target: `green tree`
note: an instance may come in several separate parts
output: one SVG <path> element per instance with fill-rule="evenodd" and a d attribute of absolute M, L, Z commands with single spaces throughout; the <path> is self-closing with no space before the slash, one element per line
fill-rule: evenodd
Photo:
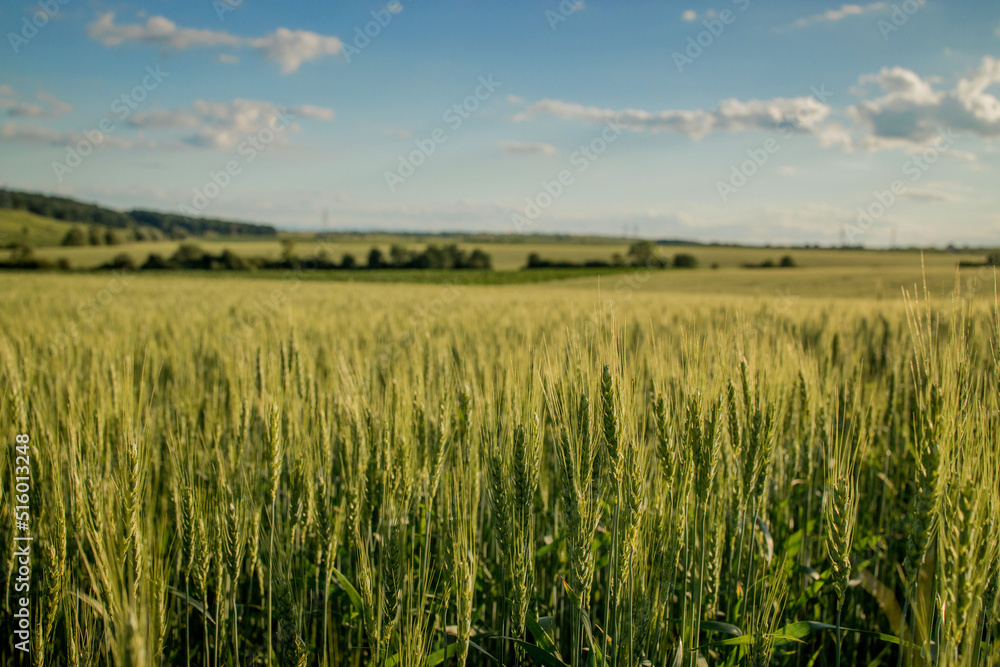
<path fill-rule="evenodd" d="M 127 253 L 123 252 L 114 256 L 111 261 L 102 266 L 105 268 L 117 270 L 130 271 L 135 270 L 136 266 L 135 262 L 131 256 Z"/>
<path fill-rule="evenodd" d="M 397 244 L 391 246 L 389 255 L 390 257 L 390 262 L 393 266 L 401 268 L 406 266 L 409 262 L 412 254 L 404 247 Z"/>
<path fill-rule="evenodd" d="M 645 240 L 633 243 L 629 248 L 627 253 L 633 265 L 640 266 L 646 266 L 654 263 L 656 256 L 656 246 L 652 241 Z"/>
<path fill-rule="evenodd" d="M 220 268 L 227 270 L 246 270 L 251 268 L 249 262 L 244 258 L 229 249 L 224 250 L 219 259 Z"/>
<path fill-rule="evenodd" d="M 34 261 L 34 251 L 31 246 L 23 242 L 16 242 L 11 245 L 11 255 L 10 253 L 11 263 L 17 265 L 25 265 Z"/>
<path fill-rule="evenodd" d="M 482 250 L 477 248 L 471 252 L 468 261 L 469 268 L 478 269 L 492 269 L 492 263 L 491 256 Z"/>
<path fill-rule="evenodd" d="M 73 227 L 66 233 L 61 242 L 61 246 L 83 246 L 87 244 L 87 236 L 81 228 L 77 227 Z"/>
<path fill-rule="evenodd" d="M 673 264 L 674 268 L 692 269 L 697 268 L 698 264 L 697 258 L 690 254 L 686 253 L 680 253 L 674 256 Z"/>
<path fill-rule="evenodd" d="M 180 245 L 178 249 L 170 259 L 170 262 L 179 266 L 186 268 L 196 268 L 202 262 L 205 257 L 205 253 L 198 245 L 190 243 L 185 243 Z"/>

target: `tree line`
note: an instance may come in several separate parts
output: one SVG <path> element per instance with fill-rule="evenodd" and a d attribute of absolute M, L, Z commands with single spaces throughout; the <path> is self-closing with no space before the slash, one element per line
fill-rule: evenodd
<path fill-rule="evenodd" d="M 237 271 L 261 269 L 266 270 L 289 269 L 334 270 L 385 269 L 471 269 L 492 270 L 492 260 L 489 254 L 478 248 L 468 252 L 453 244 L 442 246 L 431 244 L 421 251 L 411 250 L 394 244 L 387 255 L 377 247 L 370 248 L 365 265 L 360 263 L 353 254 L 344 253 L 338 262 L 323 250 L 312 257 L 302 258 L 295 253 L 294 242 L 284 238 L 280 258 L 246 257 L 227 249 L 218 254 L 213 254 L 192 243 L 182 243 L 171 256 L 165 257 L 157 253 L 150 254 L 144 263 L 138 265 L 129 253 L 121 253 L 100 267 L 105 269 L 128 270 L 190 270 Z"/>
<path fill-rule="evenodd" d="M 687 253 L 677 253 L 672 259 L 659 254 L 657 244 L 651 241 L 638 241 L 630 245 L 626 257 L 617 252 L 613 254 L 610 261 L 595 259 L 586 260 L 582 262 L 576 262 L 565 260 L 555 260 L 543 258 L 537 253 L 533 252 L 528 255 L 525 269 L 557 268 L 590 268 L 623 267 L 630 266 L 634 267 L 665 268 L 672 266 L 676 268 L 697 268 L 699 263 L 696 257 Z"/>
<path fill-rule="evenodd" d="M 36 193 L 4 189 L 0 189 L 0 208 L 28 211 L 37 215 L 67 222 L 98 226 L 111 229 L 127 231 L 137 240 L 143 240 L 155 231 L 169 238 L 176 239 L 212 234 L 230 236 L 275 236 L 278 232 L 273 226 L 206 218 L 195 218 L 162 212 L 143 210 L 118 211 L 68 198 Z"/>

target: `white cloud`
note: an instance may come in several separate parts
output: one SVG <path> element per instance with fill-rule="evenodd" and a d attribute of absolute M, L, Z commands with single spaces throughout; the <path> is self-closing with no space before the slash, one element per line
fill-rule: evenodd
<path fill-rule="evenodd" d="M 302 64 L 325 56 L 340 54 L 343 44 L 337 37 L 321 35 L 313 32 L 279 27 L 272 33 L 259 37 L 244 38 L 222 31 L 178 27 L 176 23 L 162 16 L 149 17 L 144 23 L 131 24 L 115 23 L 115 13 L 111 12 L 102 15 L 88 26 L 88 35 L 108 48 L 128 43 L 144 44 L 180 50 L 201 47 L 253 48 L 265 58 L 279 64 L 283 73 L 288 74 L 297 71 Z M 219 62 L 231 64 L 235 56 L 219 56 Z"/>
<path fill-rule="evenodd" d="M 723 100 L 717 109 L 701 109 L 650 111 L 635 109 L 611 110 L 548 99 L 533 104 L 524 112 L 515 116 L 514 120 L 521 121 L 541 115 L 545 115 L 597 124 L 612 122 L 632 131 L 647 131 L 651 132 L 672 131 L 697 139 L 718 131 L 734 132 L 757 129 L 776 129 L 786 127 L 801 133 L 816 133 L 831 111 L 830 107 L 810 97 L 742 101 L 734 99 Z"/>
<path fill-rule="evenodd" d="M 297 119 L 332 121 L 336 115 L 333 109 L 311 105 L 284 108 L 269 102 L 240 99 L 227 103 L 198 100 L 189 108 L 134 113 L 126 122 L 129 127 L 152 131 L 175 130 L 189 131 L 186 135 L 171 138 L 159 143 L 147 138 L 140 132 L 137 138 L 124 138 L 117 134 L 106 134 L 99 146 L 125 149 L 184 146 L 219 149 L 230 149 L 267 127 L 273 129 L 287 125 L 286 130 L 274 132 L 273 146 L 277 147 L 289 144 L 289 136 L 301 130 Z M 57 145 L 71 145 L 85 139 L 85 135 L 75 132 L 62 132 L 35 125 L 26 125 L 9 122 L 0 127 L 0 140 Z M 51 97 L 53 105 L 61 102 Z M 26 112 L 23 116 L 40 115 Z"/>
<path fill-rule="evenodd" d="M 913 72 L 899 67 L 885 68 L 878 73 L 861 77 L 859 81 L 860 85 L 877 84 L 884 95 L 873 99 L 864 100 L 849 109 L 849 113 L 870 133 L 865 142 L 868 148 L 878 148 L 925 143 L 935 138 L 940 130 L 950 129 L 959 134 L 965 132 L 984 138 L 1000 138 L 1000 100 L 986 90 L 1000 82 L 1000 60 L 986 55 L 976 70 L 966 77 L 959 80 L 951 91 L 936 91 L 931 83 Z"/>
<path fill-rule="evenodd" d="M 115 24 L 115 12 L 109 12 L 102 15 L 88 26 L 87 31 L 89 36 L 107 47 L 121 45 L 129 41 L 181 50 L 194 47 L 238 46 L 242 42 L 240 38 L 225 32 L 203 29 L 179 28 L 173 21 L 161 16 L 149 17 L 144 24 Z"/>
<path fill-rule="evenodd" d="M 294 120 L 298 118 L 327 121 L 334 120 L 335 110 L 311 105 L 305 105 L 284 109 L 270 102 L 241 99 L 236 99 L 229 103 L 198 100 L 188 109 L 161 110 L 134 114 L 128 121 L 131 126 L 153 130 L 176 129 L 195 129 L 194 133 L 182 138 L 184 143 L 197 147 L 224 149 L 235 147 L 242 141 L 266 128 L 284 122 L 280 119 L 283 112 L 291 119 L 288 131 L 275 134 L 277 145 L 287 144 L 287 134 L 299 131 L 300 127 Z"/>
<path fill-rule="evenodd" d="M 75 145 L 83 141 L 91 141 L 84 135 L 77 132 L 62 132 L 34 125 L 24 125 L 9 121 L 0 126 L 0 138 L 11 141 L 38 144 L 46 144 L 59 147 Z M 142 136 L 132 139 L 127 139 L 113 135 L 104 135 L 102 141 L 96 146 L 98 149 L 107 148 L 133 149 L 138 148 L 156 148 L 156 143 Z"/>
<path fill-rule="evenodd" d="M 854 146 L 854 141 L 849 131 L 842 123 L 836 121 L 832 121 L 816 127 L 813 132 L 817 138 L 821 146 L 826 148 L 838 146 L 849 152 L 853 150 Z"/>
<path fill-rule="evenodd" d="M 251 44 L 268 59 L 281 64 L 282 72 L 288 74 L 296 71 L 303 62 L 311 61 L 326 55 L 336 55 L 342 51 L 342 41 L 335 37 L 321 35 L 307 31 L 293 31 L 286 28 L 278 28 L 275 32 L 267 36 L 251 40 Z"/>
<path fill-rule="evenodd" d="M 553 155 L 559 151 L 553 146 L 545 143 L 503 141 L 498 143 L 498 146 L 505 155 L 514 156 L 532 156 Z"/>
<path fill-rule="evenodd" d="M 990 139 L 1000 138 L 1000 99 L 991 90 L 1000 83 L 1000 58 L 985 56 L 975 70 L 958 79 L 950 89 L 936 86 L 943 81 L 937 77 L 923 77 L 903 67 L 887 67 L 876 73 L 861 76 L 852 92 L 862 97 L 861 101 L 838 111 L 810 97 L 742 101 L 734 99 L 724 100 L 714 109 L 673 109 L 657 111 L 590 107 L 548 98 L 537 102 L 513 117 L 516 122 L 544 115 L 594 124 L 616 123 L 628 130 L 653 132 L 674 131 L 697 140 L 716 132 L 738 132 L 754 130 L 788 130 L 814 136 L 822 147 L 838 147 L 850 152 L 859 147 L 871 150 L 897 148 L 920 152 L 928 142 L 937 141 L 940 132 Z M 976 155 L 951 146 L 946 155 L 951 158 L 976 162 Z"/>
<path fill-rule="evenodd" d="M 199 129 L 185 140 L 189 144 L 200 147 L 224 149 L 233 148 L 249 136 L 256 134 L 273 122 L 280 110 L 272 103 L 238 99 L 230 103 L 219 103 L 200 101 L 195 102 L 193 109 L 203 123 Z M 276 145 L 281 145 L 287 142 L 287 132 L 276 134 Z M 290 132 L 297 128 L 290 128 Z"/>
<path fill-rule="evenodd" d="M 961 202 L 962 198 L 955 194 L 940 190 L 928 188 L 911 188 L 900 194 L 900 199 L 910 200 L 920 203 L 943 202 L 952 203 Z"/>
<path fill-rule="evenodd" d="M 42 104 L 20 101 L 20 97 L 14 89 L 8 85 L 0 86 L 0 94 L 6 97 L 0 97 L 0 109 L 7 109 L 7 115 L 15 117 L 46 118 L 57 118 L 65 115 L 73 110 L 72 105 L 68 104 L 45 92 L 39 92 L 36 97 Z"/>
<path fill-rule="evenodd" d="M 53 96 L 43 92 L 39 92 L 37 96 L 39 100 L 45 103 L 49 106 L 51 115 L 57 117 L 65 115 L 69 113 L 73 110 L 73 106 L 60 100 Z"/>
<path fill-rule="evenodd" d="M 156 111 L 134 113 L 129 119 L 129 124 L 135 127 L 140 127 L 148 129 L 188 129 L 196 127 L 200 124 L 199 118 L 185 111 L 156 110 Z"/>
<path fill-rule="evenodd" d="M 689 22 L 695 21 L 697 17 L 697 12 L 693 10 L 687 10 L 683 12 L 682 17 L 683 20 Z"/>
<path fill-rule="evenodd" d="M 218 54 L 217 61 L 221 64 L 236 64 L 240 62 L 239 57 L 228 53 Z"/>
<path fill-rule="evenodd" d="M 303 105 L 290 110 L 293 115 L 316 120 L 331 121 L 335 118 L 335 111 L 332 109 L 310 105 Z"/>
<path fill-rule="evenodd" d="M 867 5 L 849 4 L 844 4 L 838 9 L 831 9 L 822 13 L 798 19 L 792 26 L 796 28 L 804 28 L 821 23 L 836 22 L 849 17 L 858 16 L 887 9 L 890 6 L 884 2 L 876 2 Z"/>

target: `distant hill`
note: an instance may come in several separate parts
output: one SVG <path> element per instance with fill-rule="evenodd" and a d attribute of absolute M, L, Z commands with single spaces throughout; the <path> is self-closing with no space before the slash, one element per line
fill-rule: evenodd
<path fill-rule="evenodd" d="M 0 233 L 9 241 L 11 236 L 26 238 L 30 244 L 33 238 L 38 245 L 54 245 L 50 236 L 58 231 L 63 236 L 66 232 L 58 223 L 82 225 L 95 225 L 108 229 L 121 230 L 136 239 L 153 238 L 167 238 L 178 239 L 191 237 L 228 236 L 275 237 L 278 231 L 272 226 L 208 218 L 197 218 L 161 212 L 144 210 L 119 211 L 69 198 L 38 193 L 0 189 Z M 41 225 L 45 231 L 31 232 L 31 227 Z M 23 229 L 27 227 L 30 233 L 25 237 Z"/>
<path fill-rule="evenodd" d="M 37 215 L 26 210 L 0 209 L 0 248 L 4 248 L 16 243 L 23 243 L 34 247 L 57 246 L 72 228 L 73 224 Z"/>

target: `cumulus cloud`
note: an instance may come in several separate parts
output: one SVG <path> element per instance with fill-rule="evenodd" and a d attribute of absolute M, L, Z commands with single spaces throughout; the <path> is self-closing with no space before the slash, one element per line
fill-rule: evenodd
<path fill-rule="evenodd" d="M 869 132 L 864 144 L 870 148 L 877 148 L 918 144 L 933 140 L 940 130 L 950 129 L 960 134 L 964 132 L 984 138 L 1000 138 L 1000 100 L 987 90 L 1000 82 L 1000 60 L 986 55 L 975 71 L 960 79 L 950 91 L 937 91 L 929 80 L 922 78 L 914 72 L 900 67 L 884 68 L 878 73 L 861 77 L 858 83 L 862 86 L 878 85 L 882 95 L 873 99 L 863 100 L 849 109 L 849 113 Z"/>
<path fill-rule="evenodd" d="M 559 151 L 551 144 L 532 142 L 523 142 L 503 141 L 498 144 L 503 154 L 511 156 L 534 156 L 553 155 Z"/>
<path fill-rule="evenodd" d="M 230 102 L 197 101 L 189 108 L 138 112 L 131 115 L 126 122 L 127 127 L 140 130 L 135 138 L 122 137 L 119 133 L 105 135 L 100 146 L 125 149 L 152 148 L 158 146 L 230 149 L 267 128 L 275 132 L 273 142 L 275 147 L 289 144 L 289 135 L 300 131 L 299 119 L 330 121 L 336 116 L 334 110 L 313 105 L 304 105 L 287 108 L 263 101 L 237 99 Z M 62 132 L 36 125 L 28 125 L 9 122 L 0 127 L 0 138 L 5 141 L 55 145 L 72 145 L 84 139 L 85 135 L 75 132 Z M 145 137 L 143 131 L 164 131 L 177 130 L 182 132 L 158 143 Z M 52 97 L 51 105 L 59 102 Z M 39 114 L 22 113 L 26 116 Z"/>
<path fill-rule="evenodd" d="M 169 49 L 183 50 L 193 48 L 252 48 L 265 58 L 279 65 L 283 73 L 288 74 L 297 71 L 303 63 L 315 60 L 327 55 L 336 55 L 342 51 L 342 42 L 339 38 L 301 30 L 291 30 L 281 26 L 272 33 L 259 37 L 244 38 L 222 31 L 179 27 L 176 23 L 162 16 L 149 17 L 144 23 L 128 24 L 115 22 L 115 13 L 110 12 L 102 15 L 88 26 L 88 35 L 106 47 L 112 47 L 127 44 L 144 44 Z M 220 62 L 227 63 L 235 62 L 235 56 L 224 55 L 219 57 Z"/>
<path fill-rule="evenodd" d="M 757 129 L 772 129 L 787 128 L 795 132 L 816 134 L 832 110 L 829 106 L 811 97 L 743 101 L 732 99 L 722 101 L 717 109 L 700 109 L 651 111 L 636 109 L 613 110 L 548 99 L 539 101 L 513 118 L 519 122 L 538 116 L 545 115 L 597 124 L 614 123 L 628 130 L 653 132 L 672 131 L 697 139 L 717 131 L 734 132 Z"/>
<path fill-rule="evenodd" d="M 240 99 L 228 103 L 199 100 L 189 109 L 160 110 L 134 114 L 129 120 L 130 126 L 153 130 L 180 129 L 196 130 L 182 139 L 184 143 L 196 147 L 226 149 L 233 148 L 250 136 L 255 135 L 266 127 L 273 127 L 290 121 L 288 132 L 276 133 L 278 144 L 287 143 L 287 134 L 296 132 L 301 128 L 294 120 L 298 118 L 327 121 L 333 120 L 336 114 L 332 109 L 311 105 L 304 105 L 285 109 L 270 102 Z"/>
<path fill-rule="evenodd" d="M 799 19 L 791 26 L 795 28 L 804 28 L 822 23 L 837 22 L 849 17 L 858 16 L 887 9 L 890 6 L 884 2 L 876 2 L 867 5 L 849 4 L 844 4 L 838 9 L 831 9 L 822 13 Z"/>
<path fill-rule="evenodd" d="M 850 132 L 842 123 L 836 121 L 832 121 L 816 127 L 813 132 L 822 147 L 826 148 L 833 147 L 839 147 L 849 152 L 853 150 L 855 142 Z"/>
<path fill-rule="evenodd" d="M 303 62 L 314 60 L 326 55 L 335 55 L 341 52 L 343 46 L 342 41 L 335 37 L 321 35 L 307 31 L 293 31 L 286 28 L 278 28 L 275 32 L 267 36 L 251 40 L 252 46 L 268 59 L 280 64 L 283 73 L 291 73 L 297 71 Z"/>
<path fill-rule="evenodd" d="M 822 147 L 837 147 L 850 151 L 856 148 L 922 150 L 928 142 L 937 141 L 941 133 L 960 137 L 966 134 L 986 139 L 1000 138 L 1000 101 L 994 91 L 1000 80 L 1000 59 L 985 55 L 977 68 L 957 80 L 949 89 L 937 77 L 922 77 L 914 71 L 901 67 L 885 67 L 878 73 L 862 75 L 852 92 L 862 97 L 858 103 L 836 110 L 813 97 L 779 98 L 764 100 L 723 100 L 717 108 L 671 109 L 658 111 L 593 107 L 552 99 L 539 100 L 512 118 L 523 122 L 541 115 L 595 124 L 613 123 L 633 132 L 676 132 L 697 140 L 717 132 L 739 132 L 757 130 L 776 130 L 814 136 Z M 948 152 L 949 157 L 975 161 L 975 156 L 952 147 Z"/>
<path fill-rule="evenodd" d="M 182 50 L 195 47 L 239 46 L 241 42 L 240 38 L 222 31 L 178 27 L 176 23 L 162 16 L 149 17 L 143 24 L 123 24 L 115 22 L 115 12 L 108 12 L 99 17 L 87 27 L 88 36 L 107 47 L 116 46 L 129 42 L 133 42 Z"/>

